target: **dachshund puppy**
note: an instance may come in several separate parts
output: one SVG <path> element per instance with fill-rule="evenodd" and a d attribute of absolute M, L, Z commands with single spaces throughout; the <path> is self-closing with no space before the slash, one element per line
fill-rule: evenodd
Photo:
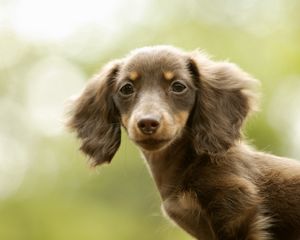
<path fill-rule="evenodd" d="M 111 161 L 120 144 L 121 126 L 126 130 L 130 139 L 138 146 L 146 160 L 161 196 L 164 212 L 177 224 L 196 239 L 209 240 L 300 240 L 300 163 L 295 160 L 283 158 L 252 150 L 242 139 L 241 129 L 246 118 L 255 108 L 256 99 L 255 88 L 257 81 L 233 64 L 226 62 L 214 62 L 201 52 L 188 53 L 169 46 L 154 46 L 135 50 L 126 57 L 107 64 L 94 79 L 90 81 L 82 93 L 73 103 L 68 122 L 68 126 L 77 133 L 78 138 L 82 141 L 81 150 L 90 157 L 94 166 Z"/>

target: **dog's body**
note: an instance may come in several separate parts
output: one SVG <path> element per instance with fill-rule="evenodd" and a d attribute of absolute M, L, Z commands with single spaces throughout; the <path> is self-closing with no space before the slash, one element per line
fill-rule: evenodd
<path fill-rule="evenodd" d="M 200 52 L 186 53 L 172 47 L 160 46 L 144 48 L 134 51 L 127 57 L 108 64 L 94 80 L 90 82 L 82 94 L 74 103 L 68 125 L 75 130 L 82 141 L 81 150 L 91 157 L 94 165 L 110 162 L 120 144 L 120 127 L 123 126 L 132 140 L 139 146 L 149 166 L 163 201 L 163 208 L 167 215 L 186 231 L 198 239 L 209 240 L 300 240 L 300 165 L 297 161 L 278 157 L 254 151 L 241 141 L 240 130 L 245 119 L 255 107 L 255 95 L 252 88 L 257 82 L 234 65 L 226 62 L 214 62 Z"/>

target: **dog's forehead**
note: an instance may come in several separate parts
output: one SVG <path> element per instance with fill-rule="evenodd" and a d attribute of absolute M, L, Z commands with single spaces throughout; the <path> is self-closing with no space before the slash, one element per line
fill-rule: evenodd
<path fill-rule="evenodd" d="M 128 73 L 128 72 L 132 73 L 133 72 L 141 75 L 144 74 L 151 74 L 165 72 L 173 73 L 175 74 L 179 72 L 181 73 L 186 71 L 186 57 L 182 52 L 168 48 L 145 48 L 137 50 L 131 53 L 127 58 L 124 65 L 124 71 Z M 171 74 L 168 75 L 171 76 Z"/>

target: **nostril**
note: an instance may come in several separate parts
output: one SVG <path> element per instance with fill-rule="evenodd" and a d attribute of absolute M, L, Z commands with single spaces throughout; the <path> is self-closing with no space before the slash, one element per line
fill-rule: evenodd
<path fill-rule="evenodd" d="M 151 124 L 152 129 L 153 128 L 157 128 L 159 124 L 157 121 L 152 121 Z"/>
<path fill-rule="evenodd" d="M 156 119 L 150 118 L 145 118 L 138 121 L 138 128 L 145 134 L 151 134 L 155 133 L 155 132 L 158 128 L 160 124 Z"/>

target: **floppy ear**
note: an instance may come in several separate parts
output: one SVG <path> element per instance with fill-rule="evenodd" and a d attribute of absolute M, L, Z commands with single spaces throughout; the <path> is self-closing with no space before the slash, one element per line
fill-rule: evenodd
<path fill-rule="evenodd" d="M 241 135 L 241 128 L 246 117 L 255 107 L 256 96 L 253 91 L 258 82 L 232 63 L 224 62 L 216 62 L 212 61 L 204 54 L 198 52 L 190 56 L 189 60 L 188 67 L 194 79 L 195 84 L 197 88 L 197 92 L 195 105 L 189 121 L 192 134 L 193 143 L 197 153 L 221 154 L 225 152 L 239 140 Z"/>
<path fill-rule="evenodd" d="M 116 76 L 117 75 L 120 63 L 116 61 L 108 64 L 101 70 L 99 74 L 90 81 L 82 93 L 71 105 L 69 113 L 69 118 L 67 124 L 69 128 L 77 133 L 77 137 L 81 140 L 81 145 L 80 149 L 92 159 L 92 166 L 110 162 L 120 145 L 120 138 L 121 134 L 120 125 L 119 114 L 115 106 L 111 95 Z"/>

